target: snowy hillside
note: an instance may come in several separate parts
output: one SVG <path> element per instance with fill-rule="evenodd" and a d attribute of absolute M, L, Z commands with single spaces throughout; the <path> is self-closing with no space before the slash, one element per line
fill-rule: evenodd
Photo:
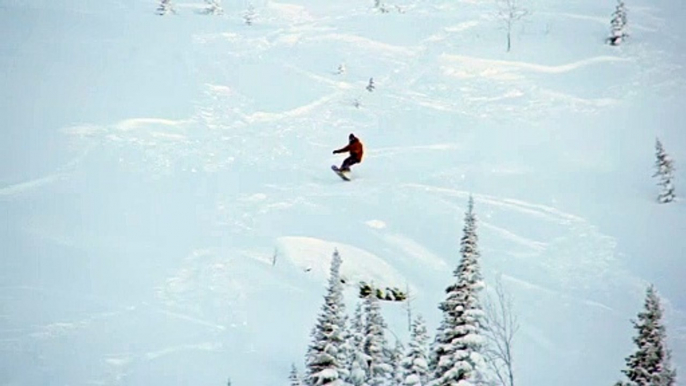
<path fill-rule="evenodd" d="M 174 1 L 176 14 L 156 15 L 157 1 L 147 0 L 0 0 L 0 223 L 0 385 L 224 385 L 285 385 L 292 362 L 300 368 L 322 298 L 333 250 L 341 252 L 349 312 L 355 307 L 359 279 L 412 290 L 414 312 L 423 314 L 433 334 L 441 316 L 437 308 L 459 257 L 459 239 L 468 196 L 474 196 L 485 281 L 501 273 L 522 325 L 515 341 L 515 371 L 518 385 L 595 386 L 614 384 L 632 347 L 631 320 L 641 308 L 647 282 L 654 283 L 665 304 L 668 340 L 679 375 L 686 372 L 686 204 L 686 73 L 686 5 L 670 0 L 628 0 L 629 38 L 620 46 L 605 45 L 615 1 L 577 0 L 569 1 L 519 0 L 529 14 L 514 25 L 510 53 L 496 1 L 452 0 L 388 0 L 384 14 L 371 1 L 259 0 L 223 1 L 223 15 L 205 15 L 202 0 Z M 676 162 L 676 202 L 658 205 L 653 165 L 656 136 Z M 345 145 L 352 131 L 366 144 L 364 162 L 352 168 L 352 182 L 344 182 L 328 169 L 344 159 L 330 152 Z M 403 304 L 382 305 L 391 332 L 405 341 L 409 333 Z M 365 89 L 372 77 L 376 89 Z"/>

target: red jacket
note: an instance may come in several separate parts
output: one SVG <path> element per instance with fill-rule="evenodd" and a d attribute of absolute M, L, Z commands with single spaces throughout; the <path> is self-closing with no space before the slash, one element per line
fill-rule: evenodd
<path fill-rule="evenodd" d="M 350 152 L 351 156 L 354 156 L 358 161 L 362 161 L 364 151 L 362 142 L 357 138 L 356 138 L 347 145 L 343 148 L 334 151 L 334 153 L 339 153 Z"/>

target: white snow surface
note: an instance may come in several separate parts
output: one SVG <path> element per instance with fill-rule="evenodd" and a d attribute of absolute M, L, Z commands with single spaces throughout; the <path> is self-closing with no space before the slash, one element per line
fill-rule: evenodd
<path fill-rule="evenodd" d="M 664 303 L 668 339 L 679 375 L 686 372 L 686 206 L 681 196 L 686 195 L 686 71 L 686 7 L 673 0 L 628 0 L 629 36 L 618 48 L 606 44 L 614 0 L 520 1 L 532 13 L 512 29 L 512 51 L 507 52 L 495 1 L 407 0 L 388 3 L 390 13 L 374 11 L 373 2 L 295 0 L 223 2 L 223 16 L 202 15 L 203 0 L 175 1 L 177 15 L 157 16 L 155 0 L 0 0 L 0 247 L 0 385 L 219 385 L 285 385 L 293 362 L 301 371 L 310 333 L 323 299 L 332 252 L 339 249 L 349 311 L 355 308 L 358 280 L 410 290 L 414 315 L 423 314 L 432 337 L 442 315 L 437 308 L 459 259 L 459 243 L 468 196 L 474 197 L 485 286 L 501 273 L 522 326 L 514 342 L 516 381 L 520 385 L 595 386 L 614 384 L 633 346 L 631 320 L 641 308 L 646 284 L 654 283 Z M 653 174 L 655 136 L 675 162 L 676 203 L 657 205 L 658 186 Z M 330 152 L 344 145 L 352 131 L 365 142 L 365 161 L 353 168 L 351 182 L 342 181 L 328 169 L 343 158 Z M 407 315 L 403 303 L 382 303 L 389 339 L 408 339 Z M 243 22 L 249 3 L 254 9 L 253 25 Z M 364 90 L 372 77 L 375 91 Z"/>

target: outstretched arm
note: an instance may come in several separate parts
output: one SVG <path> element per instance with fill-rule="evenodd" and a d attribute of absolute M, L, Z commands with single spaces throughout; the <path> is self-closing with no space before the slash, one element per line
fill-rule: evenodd
<path fill-rule="evenodd" d="M 348 152 L 350 148 L 350 144 L 343 148 L 339 149 L 333 151 L 333 154 L 344 153 L 344 152 Z"/>

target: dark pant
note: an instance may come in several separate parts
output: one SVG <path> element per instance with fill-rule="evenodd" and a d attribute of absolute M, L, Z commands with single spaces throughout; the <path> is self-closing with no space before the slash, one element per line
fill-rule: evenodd
<path fill-rule="evenodd" d="M 351 155 L 343 161 L 342 166 L 341 164 L 340 170 L 345 171 L 349 171 L 351 166 L 355 164 L 360 163 L 360 160 L 356 157 L 352 155 Z"/>

